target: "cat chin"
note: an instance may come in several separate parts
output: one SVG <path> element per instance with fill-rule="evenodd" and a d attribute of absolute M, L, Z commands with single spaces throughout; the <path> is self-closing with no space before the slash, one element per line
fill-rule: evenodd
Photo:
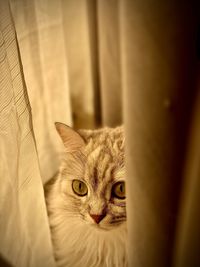
<path fill-rule="evenodd" d="M 68 229 L 59 229 L 59 232 L 55 233 L 54 237 L 56 238 L 54 245 L 56 258 L 59 267 L 64 267 L 68 266 L 79 267 L 85 266 L 90 267 L 112 267 L 114 266 L 127 267 L 126 258 L 126 247 L 125 243 L 126 237 L 126 223 L 122 223 L 120 227 L 115 227 L 110 231 L 104 231 L 99 227 L 89 224 L 80 223 L 80 221 L 74 220 L 71 225 Z M 66 237 L 63 239 L 64 235 Z"/>

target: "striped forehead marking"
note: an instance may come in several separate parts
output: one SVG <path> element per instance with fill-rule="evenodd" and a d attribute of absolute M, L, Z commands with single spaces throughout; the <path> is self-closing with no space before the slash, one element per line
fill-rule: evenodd
<path fill-rule="evenodd" d="M 89 180 L 92 187 L 95 192 L 98 192 L 103 191 L 107 184 L 113 180 L 113 171 L 112 171 L 115 166 L 114 165 L 113 158 L 109 152 L 109 154 L 105 152 L 104 148 L 103 150 L 99 151 L 98 155 L 97 157 L 97 153 L 95 153 L 96 157 L 88 160 L 88 165 L 89 163 L 88 170 Z M 94 155 L 92 152 L 90 156 Z"/>
<path fill-rule="evenodd" d="M 85 177 L 89 183 L 92 187 L 94 192 L 99 193 L 103 192 L 105 189 L 107 184 L 114 180 L 114 176 L 115 170 L 119 168 L 119 164 L 121 156 L 123 152 L 123 148 L 120 144 L 122 143 L 121 136 L 114 136 L 106 134 L 101 136 L 89 139 L 86 147 L 85 154 L 87 158 L 86 167 Z"/>
<path fill-rule="evenodd" d="M 98 171 L 96 166 L 94 167 L 93 178 L 93 186 L 95 192 L 97 190 L 99 181 L 98 176 Z"/>

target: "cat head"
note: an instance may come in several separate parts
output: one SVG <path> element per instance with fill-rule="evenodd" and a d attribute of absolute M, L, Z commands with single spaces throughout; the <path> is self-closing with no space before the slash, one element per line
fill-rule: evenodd
<path fill-rule="evenodd" d="M 62 123 L 56 123 L 56 128 L 64 144 L 66 153 L 64 157 L 60 171 L 60 188 L 62 196 L 64 208 L 70 215 L 87 224 L 100 229 L 110 230 L 122 224 L 126 221 L 126 206 L 125 183 L 124 148 L 124 135 L 122 126 L 113 129 L 109 128 L 105 128 L 98 130 L 82 130 L 76 131 Z"/>

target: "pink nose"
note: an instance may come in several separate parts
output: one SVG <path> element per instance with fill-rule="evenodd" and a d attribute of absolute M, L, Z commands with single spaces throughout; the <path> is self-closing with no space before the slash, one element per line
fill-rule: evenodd
<path fill-rule="evenodd" d="M 97 224 L 99 224 L 99 223 L 105 216 L 105 214 L 95 215 L 97 214 L 90 214 L 90 215 Z"/>

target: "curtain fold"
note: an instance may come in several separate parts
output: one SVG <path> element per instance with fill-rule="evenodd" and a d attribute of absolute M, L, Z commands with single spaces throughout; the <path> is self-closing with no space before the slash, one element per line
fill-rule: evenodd
<path fill-rule="evenodd" d="M 122 95 L 121 72 L 121 65 L 120 44 L 119 5 L 119 1 L 113 0 L 112 1 L 100 0 L 97 7 L 98 9 L 97 15 L 98 23 L 98 32 L 99 54 L 99 64 L 100 72 L 99 70 L 101 90 L 102 120 L 102 124 L 112 127 L 122 124 L 123 120 L 122 115 Z"/>
<path fill-rule="evenodd" d="M 121 4 L 121 44 L 122 66 L 122 83 L 124 87 L 124 112 L 126 136 L 127 184 L 127 203 L 129 242 L 128 247 L 130 266 L 144 267 L 157 266 L 172 266 L 174 242 L 180 194 L 183 182 L 185 157 L 188 140 L 188 135 L 190 131 L 191 115 L 196 89 L 194 82 L 196 78 L 196 23 L 195 8 L 190 4 L 166 1 L 160 2 L 152 0 L 145 2 L 124 0 Z"/>
<path fill-rule="evenodd" d="M 91 54 L 94 53 L 95 39 L 94 32 L 92 28 L 94 22 L 94 18 L 90 18 L 89 9 L 89 1 L 85 0 L 70 0 L 68 1 L 63 1 L 62 4 L 63 28 L 63 32 L 65 40 L 65 46 L 68 64 L 69 82 L 72 109 L 73 125 L 76 128 L 94 128 L 96 124 L 94 115 L 95 111 L 94 100 L 95 102 L 95 90 L 94 92 L 95 85 L 93 68 L 93 57 L 96 57 L 96 54 Z"/>
<path fill-rule="evenodd" d="M 0 1 L 0 259 L 0 264 L 7 266 L 7 262 L 13 266 L 24 267 L 51 267 L 55 266 L 52 254 L 52 249 L 45 205 L 41 178 L 38 163 L 32 126 L 30 106 L 22 70 L 13 23 L 11 17 L 8 1 Z"/>
<path fill-rule="evenodd" d="M 183 189 L 182 189 L 178 220 L 176 230 L 176 234 L 174 250 L 174 267 L 184 267 L 191 266 L 196 267 L 200 266 L 199 248 L 200 246 L 200 229 L 199 231 L 200 220 L 199 212 L 200 194 L 200 130 L 200 71 L 198 71 L 198 93 L 196 98 L 191 131 L 188 146 L 187 160 L 185 165 L 184 178 Z"/>

